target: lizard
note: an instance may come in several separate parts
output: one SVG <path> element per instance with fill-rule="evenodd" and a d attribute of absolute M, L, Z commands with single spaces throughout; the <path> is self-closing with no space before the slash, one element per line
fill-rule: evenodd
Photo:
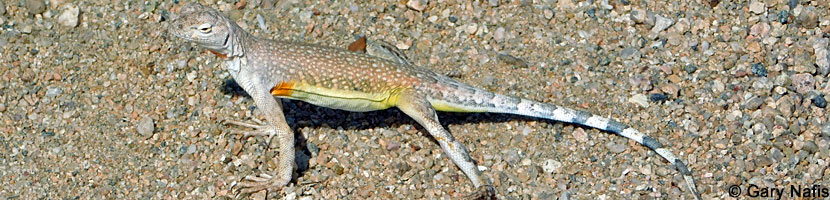
<path fill-rule="evenodd" d="M 254 103 L 266 120 L 255 124 L 232 121 L 228 123 L 253 128 L 248 131 L 232 131 L 247 136 L 277 137 L 279 144 L 277 175 L 246 176 L 238 184 L 242 193 L 279 189 L 289 184 L 294 168 L 294 135 L 285 118 L 280 98 L 297 100 L 324 107 L 356 112 L 376 111 L 396 107 L 425 129 L 435 140 L 447 156 L 465 175 L 476 190 L 469 197 L 495 197 L 495 190 L 490 181 L 482 178 L 482 174 L 470 156 L 465 146 L 440 124 L 436 111 L 453 112 L 488 112 L 520 115 L 574 124 L 598 129 L 623 136 L 649 148 L 673 165 L 683 177 L 690 192 L 695 199 L 701 199 L 690 170 L 672 151 L 652 137 L 620 122 L 584 111 L 522 98 L 495 93 L 463 83 L 408 62 L 390 60 L 337 48 L 298 42 L 273 40 L 252 35 L 241 28 L 235 21 L 216 9 L 196 3 L 189 3 L 180 9 L 179 16 L 170 22 L 169 33 L 187 42 L 192 42 L 223 59 L 231 76 L 251 97 Z"/>

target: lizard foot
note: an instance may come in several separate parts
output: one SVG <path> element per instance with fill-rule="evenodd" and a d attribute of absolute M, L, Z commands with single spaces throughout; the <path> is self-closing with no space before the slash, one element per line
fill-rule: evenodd
<path fill-rule="evenodd" d="M 262 122 L 255 118 L 251 120 L 258 124 L 253 124 L 229 120 L 224 123 L 226 125 L 233 125 L 237 126 L 251 128 L 255 130 L 231 130 L 231 134 L 243 135 L 243 137 L 258 136 L 271 136 L 275 133 L 267 126 Z"/>
<path fill-rule="evenodd" d="M 496 199 L 496 195 L 494 187 L 491 185 L 484 185 L 477 188 L 477 191 L 465 197 L 464 199 L 479 200 L 494 200 Z"/>
<path fill-rule="evenodd" d="M 258 176 L 247 176 L 238 184 L 241 193 L 252 193 L 263 190 L 274 190 L 279 189 L 285 186 L 289 183 L 290 179 L 281 179 L 278 177 L 273 177 L 267 174 L 262 174 Z"/>

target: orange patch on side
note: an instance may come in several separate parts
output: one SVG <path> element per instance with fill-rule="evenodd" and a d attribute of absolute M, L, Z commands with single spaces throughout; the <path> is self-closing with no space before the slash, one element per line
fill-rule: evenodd
<path fill-rule="evenodd" d="M 292 82 L 282 82 L 273 87 L 270 91 L 270 93 L 275 96 L 289 96 L 293 93 L 294 83 Z"/>
<path fill-rule="evenodd" d="M 211 50 L 207 50 L 210 52 L 221 58 L 226 59 L 228 58 L 226 54 L 222 54 Z"/>

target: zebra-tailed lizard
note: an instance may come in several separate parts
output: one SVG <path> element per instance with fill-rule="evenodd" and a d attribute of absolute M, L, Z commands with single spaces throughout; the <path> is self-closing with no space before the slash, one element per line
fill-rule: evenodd
<path fill-rule="evenodd" d="M 275 97 L 299 100 L 320 106 L 358 112 L 379 110 L 396 107 L 419 123 L 440 145 L 444 152 L 464 173 L 477 189 L 476 196 L 493 196 L 495 192 L 489 181 L 481 179 L 481 173 L 469 155 L 464 145 L 453 137 L 439 122 L 435 111 L 460 112 L 486 112 L 516 114 L 582 125 L 618 134 L 648 147 L 675 166 L 682 175 L 695 199 L 700 199 L 691 172 L 683 162 L 657 140 L 619 122 L 585 112 L 526 99 L 497 94 L 462 83 L 420 67 L 403 62 L 396 62 L 346 50 L 315 45 L 278 41 L 255 37 L 242 29 L 231 19 L 215 9 L 192 2 L 181 9 L 179 18 L 172 22 L 169 32 L 185 40 L 191 41 L 223 58 L 232 77 L 250 96 L 267 121 L 260 125 L 233 122 L 256 130 L 238 133 L 248 135 L 277 136 L 279 143 L 279 168 L 276 176 L 248 176 L 239 184 L 244 192 L 252 192 L 268 189 L 277 189 L 287 185 L 292 178 L 294 166 L 294 136 L 284 116 L 281 103 Z"/>

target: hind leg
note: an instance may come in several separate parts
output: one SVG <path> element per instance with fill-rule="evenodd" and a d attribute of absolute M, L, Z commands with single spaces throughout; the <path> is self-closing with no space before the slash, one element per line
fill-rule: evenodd
<path fill-rule="evenodd" d="M 402 111 L 407 115 L 411 117 L 428 131 L 431 136 L 439 143 L 443 151 L 466 175 L 477 189 L 478 191 L 470 196 L 470 198 L 479 199 L 489 199 L 495 196 L 495 192 L 492 186 L 482 180 L 481 173 L 473 162 L 465 146 L 457 140 L 446 130 L 440 124 L 436 112 L 424 96 L 412 92 L 403 94 L 397 106 Z"/>

